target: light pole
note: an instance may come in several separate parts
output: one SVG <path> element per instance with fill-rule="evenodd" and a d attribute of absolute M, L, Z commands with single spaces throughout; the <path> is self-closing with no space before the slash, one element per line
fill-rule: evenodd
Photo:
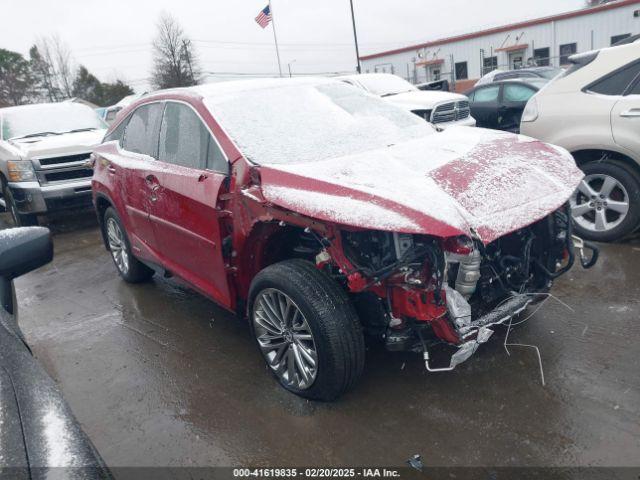
<path fill-rule="evenodd" d="M 297 61 L 296 59 L 295 59 L 288 63 L 289 78 L 292 78 L 292 74 L 291 65 Z"/>
<path fill-rule="evenodd" d="M 357 58 L 357 71 L 359 75 L 361 72 L 361 67 L 359 50 L 357 32 L 355 18 L 353 2 L 353 0 L 350 0 L 351 13 L 352 19 L 354 37 L 356 54 Z"/>

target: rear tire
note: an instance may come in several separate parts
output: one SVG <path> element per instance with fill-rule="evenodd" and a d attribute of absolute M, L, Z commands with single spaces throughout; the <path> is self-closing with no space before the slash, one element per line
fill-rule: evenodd
<path fill-rule="evenodd" d="M 263 355 L 272 372 L 284 388 L 300 396 L 314 400 L 333 401 L 354 385 L 362 373 L 364 366 L 365 348 L 363 332 L 355 311 L 346 293 L 335 281 L 316 268 L 312 263 L 301 260 L 288 260 L 267 267 L 256 276 L 251 285 L 249 296 L 249 313 L 251 329 Z M 269 298 L 277 310 L 268 309 Z M 296 337 L 301 331 L 304 338 L 302 342 Z M 294 364 L 291 371 L 288 361 L 289 357 Z M 304 357 L 301 362 L 297 356 L 301 351 Z M 306 375 L 303 371 L 305 365 L 309 367 Z M 308 359 L 315 357 L 315 362 Z M 278 312 L 282 314 L 278 320 Z"/>
<path fill-rule="evenodd" d="M 575 233 L 585 239 L 594 241 L 607 242 L 618 240 L 630 233 L 640 224 L 640 178 L 623 164 L 616 162 L 603 161 L 587 163 L 581 166 L 586 177 L 570 200 Z"/>
<path fill-rule="evenodd" d="M 112 258 L 120 276 L 129 283 L 140 283 L 149 280 L 154 274 L 154 270 L 148 267 L 133 256 L 129 240 L 123 225 L 115 209 L 110 207 L 106 209 L 103 219 L 102 225 Z"/>

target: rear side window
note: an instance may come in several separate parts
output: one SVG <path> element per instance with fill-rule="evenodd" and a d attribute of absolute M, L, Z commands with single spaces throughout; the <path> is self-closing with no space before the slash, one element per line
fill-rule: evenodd
<path fill-rule="evenodd" d="M 632 82 L 640 75 L 640 62 L 637 61 L 619 69 L 599 80 L 587 87 L 588 91 L 605 95 L 623 95 Z"/>
<path fill-rule="evenodd" d="M 640 78 L 638 78 L 635 83 L 629 91 L 628 94 L 631 95 L 640 95 Z"/>
<path fill-rule="evenodd" d="M 122 146 L 122 142 L 125 130 L 129 119 L 127 118 L 121 122 L 115 129 L 104 138 L 103 143 L 112 141 L 117 140 L 120 146 Z"/>
<path fill-rule="evenodd" d="M 165 162 L 197 169 L 209 169 L 225 173 L 228 171 L 227 161 L 219 146 L 197 114 L 189 106 L 169 101 L 166 106 L 160 130 L 159 159 Z"/>
<path fill-rule="evenodd" d="M 497 101 L 499 95 L 500 85 L 496 86 L 493 86 L 476 90 L 474 97 L 474 103 L 482 103 L 493 102 Z"/>
<path fill-rule="evenodd" d="M 504 85 L 504 100 L 511 102 L 526 102 L 534 95 L 535 91 L 523 85 L 512 84 L 514 85 Z"/>
<path fill-rule="evenodd" d="M 162 103 L 154 103 L 141 106 L 132 114 L 127 124 L 124 136 L 123 148 L 131 152 L 143 154 L 156 158 L 157 156 L 157 130 L 162 112 Z"/>

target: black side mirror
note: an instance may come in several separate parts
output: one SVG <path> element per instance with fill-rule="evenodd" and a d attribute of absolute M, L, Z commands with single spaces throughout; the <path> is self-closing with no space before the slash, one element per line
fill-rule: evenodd
<path fill-rule="evenodd" d="M 50 262 L 53 257 L 53 245 L 49 229 L 42 227 L 20 227 L 0 231 L 0 277 L 5 281 L 10 281 Z"/>

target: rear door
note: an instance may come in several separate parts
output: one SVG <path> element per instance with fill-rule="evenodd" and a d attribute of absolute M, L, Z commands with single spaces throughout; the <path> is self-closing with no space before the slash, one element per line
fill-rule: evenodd
<path fill-rule="evenodd" d="M 638 72 L 635 78 L 626 89 L 623 96 L 615 105 L 612 111 L 612 126 L 613 136 L 617 144 L 634 153 L 636 158 L 640 158 L 640 63 L 636 63 L 635 69 Z"/>
<path fill-rule="evenodd" d="M 471 113 L 477 122 L 477 126 L 485 128 L 498 128 L 498 104 L 500 92 L 500 85 L 489 84 L 489 85 L 480 87 L 476 89 L 471 97 Z"/>
<path fill-rule="evenodd" d="M 148 178 L 157 167 L 158 132 L 163 108 L 162 102 L 156 102 L 139 106 L 130 116 L 122 140 L 122 160 L 110 164 L 110 172 L 119 177 L 122 188 L 120 194 L 123 198 L 130 231 L 128 231 L 132 247 L 136 253 L 148 258 L 150 249 L 152 257 L 156 256 L 157 244 L 149 216 L 151 205 L 150 200 L 153 186 L 149 184 Z"/>
<path fill-rule="evenodd" d="M 521 83 L 505 83 L 503 86 L 499 109 L 498 110 L 498 129 L 515 133 L 519 133 L 521 117 L 527 102 L 535 93 L 537 89 Z"/>
<path fill-rule="evenodd" d="M 158 158 L 162 166 L 149 180 L 155 184 L 150 217 L 165 266 L 170 270 L 225 306 L 230 305 L 230 297 L 222 251 L 218 204 L 219 195 L 227 190 L 229 164 L 221 148 L 205 123 L 190 104 L 168 101 L 165 107 L 160 128 Z"/>
<path fill-rule="evenodd" d="M 594 97 L 608 100 L 612 106 L 609 110 L 611 114 L 610 121 L 612 135 L 615 143 L 635 154 L 636 159 L 640 153 L 640 89 L 639 85 L 640 79 L 640 60 L 634 60 L 611 72 L 586 87 L 585 91 Z"/>

